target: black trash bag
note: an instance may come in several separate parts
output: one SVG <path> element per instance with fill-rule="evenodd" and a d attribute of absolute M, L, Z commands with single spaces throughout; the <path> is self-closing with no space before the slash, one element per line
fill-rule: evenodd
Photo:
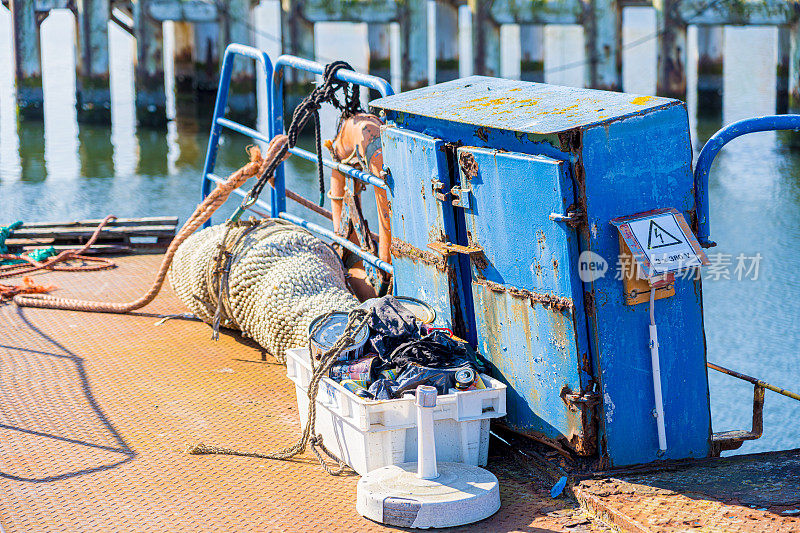
<path fill-rule="evenodd" d="M 407 391 L 414 390 L 421 385 L 435 386 L 439 395 L 449 394 L 451 388 L 455 388 L 455 376 L 462 369 L 469 368 L 475 371 L 475 366 L 463 358 L 458 365 L 445 368 L 432 368 L 413 363 L 409 364 L 396 380 L 384 379 L 376 380 L 369 388 L 369 392 L 373 394 L 376 400 L 382 400 L 399 398 Z"/>
<path fill-rule="evenodd" d="M 370 342 L 374 351 L 384 363 L 389 363 L 389 356 L 398 346 L 411 340 L 420 339 L 423 335 L 423 324 L 404 305 L 391 295 L 379 298 L 371 299 L 364 302 L 359 307 L 370 311 L 368 322 L 370 330 Z M 387 368 L 392 365 L 385 365 Z"/>
<path fill-rule="evenodd" d="M 373 382 L 367 391 L 377 400 L 388 400 L 393 398 L 393 390 L 398 387 L 397 381 L 385 378 L 381 378 Z"/>
<path fill-rule="evenodd" d="M 474 349 L 467 343 L 455 340 L 442 330 L 434 330 L 423 337 L 410 340 L 396 347 L 389 356 L 392 365 L 402 368 L 409 364 L 414 364 L 436 368 L 450 368 L 456 366 L 460 366 L 466 362 L 475 364 L 476 360 Z"/>

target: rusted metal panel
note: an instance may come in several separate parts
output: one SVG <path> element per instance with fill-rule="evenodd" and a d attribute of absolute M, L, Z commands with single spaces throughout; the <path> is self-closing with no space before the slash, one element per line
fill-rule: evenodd
<path fill-rule="evenodd" d="M 686 25 L 680 21 L 679 9 L 681 0 L 653 0 L 653 5 L 656 10 L 656 26 L 661 29 L 658 34 L 657 75 L 657 94 L 674 98 L 685 99 L 686 95 L 687 36 Z"/>
<path fill-rule="evenodd" d="M 435 325 L 452 329 L 465 338 L 472 336 L 469 318 L 471 309 L 462 286 L 460 254 L 441 253 L 435 249 L 436 243 L 458 242 L 457 232 L 452 210 L 434 196 L 434 184 L 439 183 L 448 191 L 452 185 L 443 141 L 428 136 L 392 127 L 383 127 L 381 132 L 384 162 L 389 169 L 389 197 L 392 208 L 393 242 L 392 246 L 395 288 L 395 294 L 416 297 L 431 305 L 436 311 Z M 428 246 L 434 242 L 434 249 Z"/>
<path fill-rule="evenodd" d="M 649 96 L 639 96 L 623 93 L 598 91 L 589 89 L 564 87 L 491 78 L 480 76 L 472 76 L 372 101 L 371 105 L 383 109 L 480 127 L 511 131 L 526 134 L 550 134 L 563 132 L 595 124 L 606 124 L 625 117 L 637 115 L 657 108 L 677 104 L 673 100 Z M 482 132 L 476 131 L 479 138 Z"/>
<path fill-rule="evenodd" d="M 583 416 L 584 411 L 594 410 L 594 405 L 576 401 L 589 384 L 581 379 L 581 356 L 586 350 L 586 324 L 582 306 L 582 285 L 576 273 L 578 249 L 575 230 L 551 219 L 551 213 L 566 213 L 576 201 L 566 162 L 549 158 L 474 147 L 463 147 L 458 150 L 461 188 L 471 190 L 469 205 L 463 208 L 469 242 L 483 251 L 482 263 L 473 262 L 472 275 L 478 351 L 495 367 L 496 374 L 509 385 L 509 407 L 506 423 L 516 430 L 556 442 L 579 453 L 589 455 L 596 452 L 592 416 Z"/>

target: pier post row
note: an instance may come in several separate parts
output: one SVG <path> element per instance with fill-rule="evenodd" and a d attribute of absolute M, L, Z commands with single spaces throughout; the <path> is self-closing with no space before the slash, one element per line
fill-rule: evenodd
<path fill-rule="evenodd" d="M 231 41 L 251 46 L 256 35 L 279 42 L 284 53 L 302 57 L 315 57 L 314 25 L 323 22 L 356 22 L 369 24 L 370 72 L 377 75 L 386 73 L 390 54 L 398 60 L 399 89 L 408 90 L 470 74 L 479 74 L 542 81 L 541 28 L 547 25 L 579 24 L 584 28 L 584 86 L 608 90 L 622 90 L 622 55 L 634 42 L 623 46 L 622 17 L 624 7 L 652 6 L 656 11 L 657 94 L 685 100 L 687 72 L 687 26 L 698 25 L 698 90 L 701 101 L 719 107 L 721 89 L 721 25 L 769 25 L 781 28 L 779 59 L 779 108 L 800 109 L 800 32 L 797 13 L 790 2 L 771 0 L 736 2 L 702 2 L 698 0 L 596 0 L 592 2 L 545 0 L 364 0 L 357 3 L 322 0 L 285 0 L 280 3 L 281 18 L 277 35 L 256 26 L 253 11 L 260 3 L 244 0 L 216 3 L 197 0 L 131 0 L 111 3 L 106 0 L 6 0 L 12 19 L 18 107 L 22 118 L 41 118 L 43 103 L 39 27 L 51 9 L 73 9 L 76 15 L 77 53 L 76 101 L 79 121 L 110 122 L 110 107 L 108 45 L 108 20 L 136 36 L 136 115 L 141 125 L 163 125 L 167 120 L 164 76 L 163 23 L 174 20 L 176 51 L 177 96 L 191 99 L 217 86 L 220 54 Z M 243 118 L 257 109 L 251 88 L 255 77 L 250 65 L 237 63 L 232 81 L 231 112 Z M 291 72 L 285 93 L 290 108 L 306 92 L 314 77 L 307 73 Z M 500 46 L 512 40 L 518 41 L 514 47 Z M 502 64 L 511 64 L 510 71 L 501 72 Z"/>

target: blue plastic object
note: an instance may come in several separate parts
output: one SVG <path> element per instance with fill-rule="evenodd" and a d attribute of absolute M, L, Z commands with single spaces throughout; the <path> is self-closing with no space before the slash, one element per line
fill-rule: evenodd
<path fill-rule="evenodd" d="M 567 476 L 562 476 L 550 490 L 550 494 L 552 498 L 558 498 L 562 494 L 567 482 Z"/>

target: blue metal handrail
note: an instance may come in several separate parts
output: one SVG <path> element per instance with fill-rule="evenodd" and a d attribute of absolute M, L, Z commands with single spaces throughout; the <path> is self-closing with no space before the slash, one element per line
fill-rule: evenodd
<path fill-rule="evenodd" d="M 795 114 L 787 115 L 773 115 L 747 119 L 735 122 L 721 129 L 710 138 L 703 147 L 699 155 L 694 172 L 694 183 L 695 205 L 698 224 L 698 232 L 697 237 L 700 244 L 705 247 L 710 247 L 716 244 L 710 238 L 708 187 L 710 169 L 715 158 L 725 144 L 738 137 L 749 133 L 778 130 L 795 130 L 800 129 L 800 115 Z"/>
<path fill-rule="evenodd" d="M 341 245 L 368 263 L 391 274 L 394 270 L 390 264 L 365 251 L 347 239 L 339 236 L 330 230 L 287 212 L 286 205 L 284 164 L 281 163 L 276 170 L 271 200 L 272 212 L 276 216 L 299 225 L 313 232 L 326 237 Z M 284 69 L 288 67 L 320 75 L 324 73 L 325 65 L 316 62 L 290 55 L 282 55 L 276 60 L 274 68 L 272 98 L 273 107 L 271 128 L 275 132 L 284 132 L 283 79 Z M 335 76 L 340 80 L 376 90 L 384 97 L 394 94 L 391 85 L 381 78 L 348 70 L 339 70 Z M 361 171 L 345 164 L 335 162 L 328 158 L 323 158 L 323 165 L 339 171 L 348 176 L 384 189 L 388 188 L 384 181 L 370 173 Z M 317 161 L 317 155 L 298 147 L 290 148 L 290 153 L 313 162 Z"/>
<path fill-rule="evenodd" d="M 225 181 L 213 173 L 215 167 L 221 133 L 223 127 L 263 142 L 268 142 L 274 136 L 272 116 L 273 104 L 271 91 L 267 90 L 267 95 L 265 105 L 261 110 L 264 116 L 269 117 L 267 136 L 261 133 L 225 117 L 225 113 L 234 60 L 237 55 L 253 59 L 262 67 L 267 88 L 272 87 L 273 66 L 269 56 L 264 52 L 255 48 L 238 44 L 229 44 L 225 51 L 215 105 L 202 179 L 202 196 L 203 200 L 211 191 L 212 183 L 220 183 Z M 261 202 L 255 202 L 261 207 L 271 213 L 271 206 Z M 241 196 L 247 194 L 237 188 L 234 192 Z M 208 227 L 211 223 L 210 218 L 203 226 Z M 262 105 L 261 101 L 256 103 Z"/>

